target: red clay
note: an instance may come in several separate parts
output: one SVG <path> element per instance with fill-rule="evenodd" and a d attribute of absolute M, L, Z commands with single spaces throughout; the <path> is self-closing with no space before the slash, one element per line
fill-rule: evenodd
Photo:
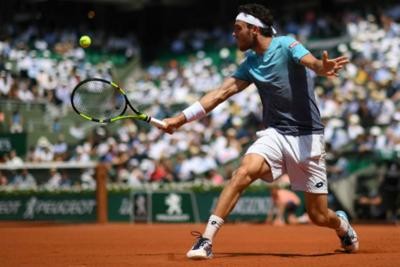
<path fill-rule="evenodd" d="M 347 254 L 339 251 L 339 242 L 334 232 L 331 230 L 310 225 L 277 227 L 258 224 L 225 224 L 214 243 L 214 258 L 210 261 L 190 261 L 185 258 L 185 253 L 192 244 L 194 238 L 189 234 L 191 230 L 203 230 L 204 225 L 159 224 L 147 225 L 131 224 L 81 225 L 72 224 L 26 223 L 0 223 L 0 266 L 71 266 L 75 267 L 92 266 L 210 266 L 274 266 L 279 267 L 292 266 L 325 266 L 368 267 L 399 266 L 400 258 L 400 227 L 377 225 L 354 225 L 360 237 L 360 251 L 355 254 Z"/>

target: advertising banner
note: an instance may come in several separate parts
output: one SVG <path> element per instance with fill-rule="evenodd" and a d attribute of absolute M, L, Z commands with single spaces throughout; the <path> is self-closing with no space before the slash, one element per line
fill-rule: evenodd
<path fill-rule="evenodd" d="M 96 221 L 96 203 L 94 195 L 66 194 L 52 194 L 48 195 L 38 194 L 39 195 L 7 196 L 9 197 L 0 196 L 0 219 L 11 220 L 44 220 L 67 221 Z"/>
<path fill-rule="evenodd" d="M 195 217 L 195 210 L 198 210 L 193 206 L 195 205 L 194 200 L 193 193 L 189 192 L 153 192 L 151 198 L 152 206 L 151 204 L 152 220 L 154 222 L 186 223 L 198 221 L 198 216 Z"/>

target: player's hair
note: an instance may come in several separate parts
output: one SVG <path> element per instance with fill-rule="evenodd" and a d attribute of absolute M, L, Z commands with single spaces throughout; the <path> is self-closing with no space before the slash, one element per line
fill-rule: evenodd
<path fill-rule="evenodd" d="M 267 28 L 260 28 L 261 34 L 265 36 L 272 36 L 273 34 L 272 26 L 273 24 L 273 17 L 270 10 L 264 6 L 259 4 L 251 3 L 253 4 L 247 4 L 239 6 L 238 11 L 238 13 L 244 12 L 243 13 L 249 14 L 259 19 L 266 25 L 267 25 Z M 251 26 L 250 24 L 247 25 Z"/>

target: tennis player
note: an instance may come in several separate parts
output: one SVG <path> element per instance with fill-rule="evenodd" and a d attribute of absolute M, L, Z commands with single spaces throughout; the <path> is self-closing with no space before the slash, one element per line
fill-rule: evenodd
<path fill-rule="evenodd" d="M 251 183 L 260 178 L 270 182 L 285 173 L 289 175 L 292 189 L 305 192 L 306 208 L 311 221 L 317 225 L 332 228 L 341 240 L 341 245 L 346 252 L 354 252 L 358 250 L 359 244 L 357 236 L 343 211 L 334 212 L 328 208 L 327 195 L 327 179 L 325 162 L 324 131 L 314 93 L 310 69 L 320 76 L 333 77 L 338 76 L 338 72 L 349 62 L 347 57 L 329 58 L 325 50 L 322 55 L 322 60 L 317 59 L 300 43 L 290 36 L 276 37 L 270 10 L 259 4 L 247 4 L 239 7 L 233 33 L 240 51 L 250 50 L 244 60 L 233 75 L 225 80 L 220 87 L 207 93 L 197 102 L 188 107 L 175 117 L 164 119 L 165 125 L 162 129 L 171 134 L 184 124 L 201 118 L 231 96 L 240 92 L 254 82 L 259 91 L 263 106 L 263 122 L 265 129 L 257 133 L 258 138 L 249 148 L 245 154 L 238 169 L 234 173 L 229 182 L 222 191 L 215 209 L 210 217 L 203 235 L 199 234 L 194 245 L 187 253 L 187 257 L 193 259 L 205 259 L 212 258 L 212 243 L 216 234 L 237 202 L 241 194 Z"/>

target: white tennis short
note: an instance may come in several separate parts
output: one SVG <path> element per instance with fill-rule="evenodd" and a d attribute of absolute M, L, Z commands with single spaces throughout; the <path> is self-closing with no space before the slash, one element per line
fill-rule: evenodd
<path fill-rule="evenodd" d="M 291 184 L 293 190 L 315 193 L 328 193 L 326 172 L 324 138 L 323 134 L 316 134 L 296 136 L 286 135 L 282 135 L 273 128 L 269 128 L 265 130 L 257 132 L 258 139 L 250 146 L 246 153 L 247 154 L 255 153 L 261 155 L 268 163 L 271 169 L 272 177 L 259 177 L 267 181 L 271 182 L 278 178 L 283 174 L 288 174 Z"/>

